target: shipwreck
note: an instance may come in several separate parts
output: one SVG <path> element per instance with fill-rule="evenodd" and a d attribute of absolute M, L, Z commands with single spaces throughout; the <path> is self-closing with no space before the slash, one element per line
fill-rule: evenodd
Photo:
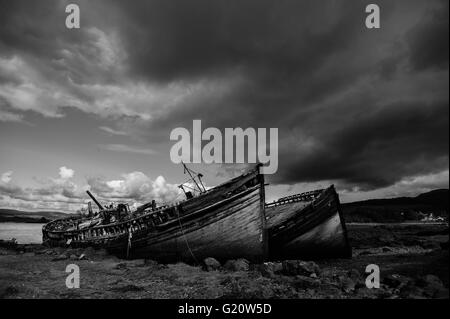
<path fill-rule="evenodd" d="M 105 248 L 111 253 L 124 258 L 146 258 L 167 262 L 180 260 L 198 262 L 210 256 L 220 260 L 243 258 L 256 262 L 272 259 L 300 258 L 313 256 L 318 257 L 350 257 L 351 253 L 347 238 L 345 224 L 341 214 L 338 196 L 333 187 L 283 198 L 271 203 L 265 203 L 265 189 L 264 176 L 259 165 L 224 183 L 207 190 L 201 181 L 202 176 L 183 165 L 185 170 L 190 175 L 189 184 L 180 185 L 186 198 L 179 202 L 159 206 L 153 201 L 145 204 L 132 211 L 127 204 L 121 203 L 115 206 L 104 207 L 88 190 L 87 192 L 100 211 L 94 213 L 89 202 L 89 215 L 85 217 L 71 217 L 50 222 L 43 226 L 43 243 L 50 246 L 91 247 Z"/>

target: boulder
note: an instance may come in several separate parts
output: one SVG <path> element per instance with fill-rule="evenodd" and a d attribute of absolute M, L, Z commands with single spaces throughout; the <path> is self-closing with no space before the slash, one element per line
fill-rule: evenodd
<path fill-rule="evenodd" d="M 45 249 L 45 254 L 50 256 L 53 255 L 57 255 L 57 252 L 51 249 L 47 249 L 46 251 Z"/>
<path fill-rule="evenodd" d="M 150 259 L 145 259 L 144 263 L 146 265 L 144 266 L 149 266 L 153 267 L 154 266 L 158 266 L 158 262 L 154 260 Z"/>
<path fill-rule="evenodd" d="M 221 265 L 219 261 L 218 262 L 215 258 L 209 257 L 203 260 L 206 272 L 207 271 L 212 271 L 220 269 Z"/>
<path fill-rule="evenodd" d="M 430 298 L 448 298 L 449 294 L 449 293 L 448 289 L 444 286 L 443 282 L 436 276 L 429 274 L 420 278 L 416 281 L 417 286 L 423 289 L 425 295 Z"/>
<path fill-rule="evenodd" d="M 416 282 L 419 287 L 436 286 L 443 286 L 443 284 L 441 280 L 436 276 L 431 274 L 428 274 L 418 279 Z"/>
<path fill-rule="evenodd" d="M 0 292 L 0 298 L 2 298 L 2 299 L 8 296 L 17 294 L 19 293 L 19 289 L 15 286 L 8 286 L 2 291 L 4 292 Z"/>
<path fill-rule="evenodd" d="M 294 280 L 292 284 L 297 288 L 302 289 L 307 289 L 316 288 L 320 287 L 321 282 L 319 279 L 315 279 L 307 276 L 297 275 Z"/>
<path fill-rule="evenodd" d="M 267 277 L 271 277 L 275 275 L 277 273 L 281 273 L 283 269 L 282 264 L 283 263 L 277 262 L 266 262 L 257 266 L 257 270 L 264 276 Z"/>
<path fill-rule="evenodd" d="M 245 259 L 241 258 L 239 259 L 233 260 L 229 260 L 224 264 L 224 268 L 227 270 L 232 271 L 248 271 L 249 269 L 249 261 Z"/>
<path fill-rule="evenodd" d="M 311 261 L 291 260 L 287 260 L 282 262 L 282 273 L 289 276 L 294 276 L 298 275 L 307 276 L 311 276 L 312 274 L 316 274 L 316 275 L 320 274 L 320 268 L 315 262 Z"/>
<path fill-rule="evenodd" d="M 116 263 L 114 267 L 114 269 L 127 269 L 127 263 L 123 262 L 118 262 L 120 263 Z"/>
<path fill-rule="evenodd" d="M 387 276 L 383 279 L 383 283 L 389 287 L 392 288 L 399 289 L 407 285 L 412 279 L 408 277 L 397 274 L 392 274 Z"/>
<path fill-rule="evenodd" d="M 409 281 L 407 285 L 403 286 L 400 290 L 400 297 L 408 299 L 421 299 L 425 298 L 423 289 L 415 285 L 413 281 Z"/>
<path fill-rule="evenodd" d="M 356 282 L 352 279 L 348 277 L 345 276 L 341 276 L 339 279 L 339 283 L 340 287 L 344 292 L 348 293 L 354 290 L 355 290 L 356 284 Z"/>

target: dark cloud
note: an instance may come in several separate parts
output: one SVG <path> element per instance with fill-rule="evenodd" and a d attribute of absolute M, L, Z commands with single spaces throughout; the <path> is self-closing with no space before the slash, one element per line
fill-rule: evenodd
<path fill-rule="evenodd" d="M 332 134 L 321 136 L 320 145 L 309 154 L 302 153 L 290 144 L 286 144 L 281 155 L 280 170 L 274 181 L 286 182 L 309 181 L 331 179 L 343 181 L 350 186 L 358 186 L 362 189 L 370 189 L 389 186 L 400 180 L 404 177 L 438 172 L 448 168 L 449 138 L 448 140 L 449 114 L 448 101 L 438 101 L 430 104 L 406 103 L 395 103 L 383 106 L 381 110 L 377 112 L 360 115 L 347 125 L 338 129 Z"/>
<path fill-rule="evenodd" d="M 112 99 L 129 91 L 127 84 L 151 85 L 157 91 L 184 84 L 192 93 L 165 105 L 164 97 L 154 105 L 141 105 L 133 112 L 126 112 L 128 99 L 118 107 L 109 107 L 101 110 L 116 110 L 117 130 L 135 135 L 148 142 L 169 144 L 169 131 L 177 126 L 191 127 L 193 119 L 202 119 L 204 127 L 278 127 L 280 136 L 279 173 L 269 178 L 276 183 L 291 183 L 337 179 L 346 185 L 371 189 L 391 185 L 405 177 L 437 172 L 448 168 L 448 2 L 436 1 L 379 1 L 382 11 L 382 29 L 369 31 L 364 25 L 366 3 L 359 1 L 275 1 L 256 0 L 233 2 L 222 0 L 164 1 L 118 1 L 79 2 L 82 9 L 82 30 L 67 33 L 62 24 L 65 16 L 62 3 L 1 1 L 0 20 L 0 56 L 20 55 L 49 79 L 59 84 L 71 81 L 84 86 L 65 88 L 73 95 L 90 104 L 97 104 L 98 97 L 85 88 L 108 84 L 123 85 L 125 91 L 111 91 Z M 124 49 L 113 56 L 123 56 L 123 60 L 113 60 L 105 66 L 109 51 L 101 49 Z M 107 191 L 107 184 L 93 179 L 90 184 L 99 191 Z M 151 118 L 140 118 L 135 114 L 150 112 Z M 74 54 L 70 59 L 64 54 L 64 49 Z M 9 79 L 0 73 L 0 83 Z"/>
<path fill-rule="evenodd" d="M 221 73 L 237 72 L 254 73 L 254 80 L 267 81 L 280 80 L 279 75 L 283 75 L 286 79 L 297 74 L 310 72 L 323 62 L 326 57 L 334 54 L 342 48 L 348 46 L 355 34 L 361 31 L 360 27 L 354 28 L 363 21 L 364 4 L 357 2 L 327 2 L 318 7 L 311 1 L 283 1 L 279 2 L 254 0 L 231 4 L 227 1 L 194 0 L 189 2 L 155 0 L 130 4 L 122 1 L 116 3 L 128 17 L 122 29 L 126 43 L 131 65 L 134 71 L 152 80 L 161 81 L 178 80 L 189 77 L 216 76 Z M 276 75 L 272 70 L 278 70 Z"/>
<path fill-rule="evenodd" d="M 407 36 L 407 40 L 410 51 L 410 61 L 413 68 L 417 70 L 422 70 L 428 68 L 448 68 L 449 50 L 449 1 L 441 1 L 441 7 L 434 10 L 430 10 L 416 26 L 411 30 Z"/>

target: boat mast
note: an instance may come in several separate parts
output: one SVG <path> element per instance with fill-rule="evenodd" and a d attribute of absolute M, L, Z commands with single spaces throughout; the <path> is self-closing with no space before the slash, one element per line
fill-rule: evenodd
<path fill-rule="evenodd" d="M 96 204 L 99 208 L 100 210 L 104 210 L 104 208 L 97 200 L 92 194 L 89 190 L 86 191 L 87 193 Z"/>
<path fill-rule="evenodd" d="M 186 172 L 187 171 L 190 177 L 193 181 L 197 187 L 200 193 L 202 193 L 206 191 L 206 190 L 201 180 L 202 174 L 197 174 L 197 178 L 198 178 L 201 185 L 202 185 L 203 189 L 200 187 L 195 178 L 192 174 L 192 172 L 196 173 L 187 167 L 185 163 L 182 160 L 181 164 L 182 163 L 184 168 L 184 172 Z M 182 183 L 180 186 L 180 187 L 184 192 L 184 187 Z"/>

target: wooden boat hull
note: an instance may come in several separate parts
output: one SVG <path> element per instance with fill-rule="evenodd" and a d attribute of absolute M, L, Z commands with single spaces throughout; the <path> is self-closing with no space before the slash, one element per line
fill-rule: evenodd
<path fill-rule="evenodd" d="M 130 255 L 136 258 L 147 257 L 166 262 L 178 260 L 194 261 L 199 262 L 207 257 L 213 257 L 222 261 L 229 259 L 240 258 L 256 261 L 264 260 L 265 252 L 264 243 L 265 239 L 261 205 L 261 188 L 257 187 L 228 202 L 221 203 L 201 216 L 190 221 L 181 221 L 181 225 L 177 222 L 157 232 L 135 232 L 132 239 Z M 109 249 L 117 253 L 124 252 L 126 248 L 126 241 L 122 240 L 115 244 L 110 245 Z"/>
<path fill-rule="evenodd" d="M 245 258 L 252 261 L 261 261 L 265 259 L 267 252 L 267 240 L 264 213 L 264 180 L 258 168 L 219 186 L 215 189 L 197 197 L 155 211 L 151 211 L 126 222 L 94 227 L 84 230 L 60 231 L 54 231 L 55 226 L 50 223 L 43 227 L 43 241 L 52 246 L 67 246 L 77 247 L 94 246 L 104 248 L 121 257 L 136 258 L 147 258 L 165 262 L 182 260 L 199 262 L 207 257 L 213 257 L 219 260 L 239 258 Z"/>
<path fill-rule="evenodd" d="M 286 201 L 282 200 L 274 203 L 266 204 L 266 221 L 268 229 L 269 247 L 269 256 L 273 259 L 303 259 L 308 258 L 312 259 L 323 258 L 346 258 L 351 257 L 351 248 L 349 244 L 344 220 L 342 215 L 338 195 L 332 185 L 329 189 L 306 193 L 304 197 L 301 194 Z"/>

